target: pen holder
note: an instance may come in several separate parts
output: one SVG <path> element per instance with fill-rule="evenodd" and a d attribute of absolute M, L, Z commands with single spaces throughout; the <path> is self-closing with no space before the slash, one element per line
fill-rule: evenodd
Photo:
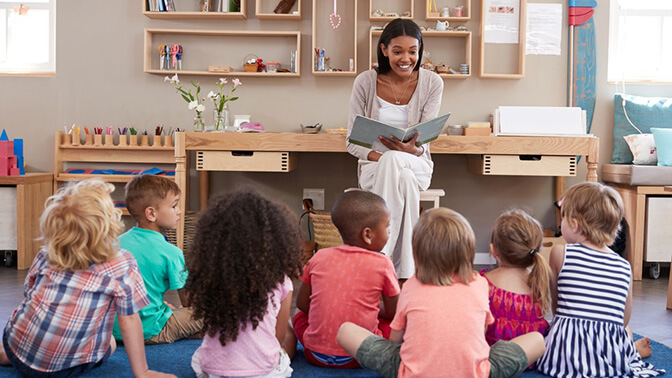
<path fill-rule="evenodd" d="M 120 134 L 118 140 L 118 145 L 121 146 L 127 146 L 128 144 L 128 142 L 127 135 L 123 134 Z"/>
<path fill-rule="evenodd" d="M 103 135 L 101 134 L 95 134 L 94 137 L 94 146 L 98 147 L 102 146 L 103 142 Z"/>
<path fill-rule="evenodd" d="M 65 133 L 63 135 L 62 133 L 61 145 L 70 145 L 72 141 L 71 134 Z"/>
<path fill-rule="evenodd" d="M 154 135 L 152 136 L 153 140 L 152 143 L 152 147 L 153 147 L 157 148 L 162 147 L 161 139 L 161 135 Z"/>
<path fill-rule="evenodd" d="M 114 146 L 114 135 L 112 134 L 106 134 L 104 137 L 104 144 L 107 146 Z"/>
<path fill-rule="evenodd" d="M 140 146 L 149 146 L 149 135 L 141 135 Z"/>
<path fill-rule="evenodd" d="M 137 146 L 138 144 L 138 136 L 133 134 L 131 134 L 127 137 L 129 137 L 129 145 L 132 146 Z"/>
<path fill-rule="evenodd" d="M 71 134 L 71 145 L 74 146 L 80 146 L 81 143 L 80 136 L 78 133 L 75 133 Z"/>
<path fill-rule="evenodd" d="M 92 134 L 86 134 L 85 137 L 85 145 L 93 145 L 93 139 L 94 135 Z"/>
<path fill-rule="evenodd" d="M 173 136 L 171 135 L 166 135 L 164 138 L 164 147 L 173 147 Z"/>

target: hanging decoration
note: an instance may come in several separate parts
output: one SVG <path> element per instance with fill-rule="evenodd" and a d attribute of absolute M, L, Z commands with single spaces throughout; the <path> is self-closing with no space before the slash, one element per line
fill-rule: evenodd
<path fill-rule="evenodd" d="M 329 15 L 329 20 L 333 29 L 337 29 L 340 26 L 341 22 L 341 17 L 337 12 L 337 0 L 334 0 L 334 6 L 333 13 Z"/>

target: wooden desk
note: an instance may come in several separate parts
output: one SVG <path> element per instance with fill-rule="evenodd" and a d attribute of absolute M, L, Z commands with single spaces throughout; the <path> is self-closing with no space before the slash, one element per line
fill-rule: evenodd
<path fill-rule="evenodd" d="M 16 186 L 17 204 L 17 269 L 21 270 L 29 268 L 40 247 L 40 242 L 36 240 L 40 235 L 39 219 L 44 209 L 44 205 L 47 198 L 53 194 L 52 190 L 53 186 L 53 174 L 49 173 L 27 173 L 23 176 L 0 176 L 0 186 Z"/>
<path fill-rule="evenodd" d="M 175 135 L 176 181 L 183 192 L 179 204 L 184 214 L 186 207 L 186 201 L 189 197 L 188 188 L 189 151 L 265 151 L 288 152 L 346 152 L 345 134 L 260 133 L 222 133 L 182 132 Z M 585 156 L 588 170 L 586 180 L 597 181 L 597 170 L 599 147 L 599 138 L 594 136 L 580 137 L 506 137 L 484 136 L 453 136 L 443 135 L 431 144 L 431 154 L 452 154 L 479 155 L 483 154 L 556 156 L 579 155 Z M 201 205 L 207 200 L 208 186 L 208 175 L 205 173 L 200 176 Z M 181 219 L 177 232 L 177 245 L 182 248 L 184 239 L 184 219 Z M 556 181 L 556 198 L 564 193 L 565 182 L 563 177 Z"/>

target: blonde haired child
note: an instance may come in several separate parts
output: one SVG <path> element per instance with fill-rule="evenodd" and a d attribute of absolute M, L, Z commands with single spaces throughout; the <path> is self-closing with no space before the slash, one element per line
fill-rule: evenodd
<path fill-rule="evenodd" d="M 115 208 L 110 196 L 115 187 L 97 178 L 67 185 L 47 200 L 40 224 L 44 245 L 35 258 L 27 275 L 24 287 L 24 300 L 14 312 L 6 325 L 3 336 L 3 346 L 0 350 L 0 364 L 12 364 L 22 375 L 37 377 L 62 377 L 81 374 L 101 365 L 117 348 L 111 333 L 114 316 L 118 313 L 125 346 L 134 376 L 173 376 L 148 370 L 142 336 L 142 327 L 137 312 L 149 302 L 134 257 L 127 252 L 119 250 L 117 238 L 123 229 L 120 210 Z"/>
<path fill-rule="evenodd" d="M 621 197 L 615 190 L 602 184 L 587 182 L 571 186 L 562 198 L 561 214 L 562 218 L 561 229 L 567 245 L 553 247 L 549 260 L 553 275 L 551 290 L 554 318 L 546 340 L 546 350 L 537 367 L 540 372 L 553 376 L 572 377 L 655 376 L 663 374 L 664 370 L 656 369 L 650 364 L 643 362 L 626 328 L 631 312 L 632 301 L 630 264 L 608 248 L 616 236 L 624 211 Z"/>
<path fill-rule="evenodd" d="M 489 326 L 486 332 L 486 340 L 490 346 L 500 340 L 510 340 L 520 335 L 535 331 L 545 335 L 550 324 L 543 318 L 550 305 L 549 279 L 551 271 L 546 260 L 539 253 L 543 239 L 541 224 L 522 210 L 514 210 L 503 213 L 496 221 L 491 234 L 490 253 L 498 261 L 498 268 L 491 270 L 484 270 L 480 272 L 488 281 L 489 287 L 490 309 L 495 319 L 494 323 Z"/>
<path fill-rule="evenodd" d="M 413 231 L 413 254 L 417 273 L 404 284 L 400 296 L 396 314 L 391 324 L 392 333 L 388 341 L 352 323 L 345 323 L 341 326 L 337 338 L 340 345 L 353 356 L 364 367 L 376 371 L 385 377 L 420 377 L 437 376 L 476 377 L 509 377 L 520 373 L 543 353 L 543 336 L 536 332 L 520 336 L 511 341 L 500 341 L 491 347 L 485 342 L 484 327 L 494 322 L 488 303 L 488 285 L 485 279 L 472 270 L 475 251 L 475 238 L 472 228 L 463 216 L 449 209 L 439 208 L 423 212 Z"/>

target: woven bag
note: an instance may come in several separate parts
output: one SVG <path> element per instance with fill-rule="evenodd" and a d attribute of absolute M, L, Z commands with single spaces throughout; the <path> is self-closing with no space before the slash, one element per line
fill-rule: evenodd
<path fill-rule="evenodd" d="M 331 216 L 329 212 L 316 212 L 309 200 L 303 200 L 304 208 L 308 214 L 313 226 L 314 238 L 315 243 L 317 244 L 316 249 L 321 249 L 343 245 L 342 239 L 338 230 L 331 220 Z"/>

